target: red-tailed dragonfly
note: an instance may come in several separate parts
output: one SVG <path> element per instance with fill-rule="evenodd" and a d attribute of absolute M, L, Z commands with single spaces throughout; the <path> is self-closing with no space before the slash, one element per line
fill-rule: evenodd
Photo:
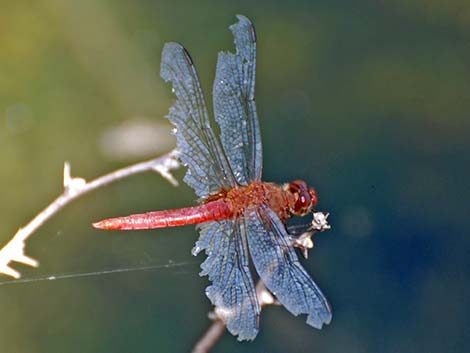
<path fill-rule="evenodd" d="M 214 117 L 220 128 L 220 137 L 216 136 L 211 126 L 205 100 L 193 61 L 184 47 L 177 43 L 166 43 L 162 51 L 161 76 L 166 82 L 170 81 L 177 99 L 166 117 L 174 124 L 180 161 L 188 168 L 184 180 L 194 190 L 201 200 L 198 206 L 172 210 L 165 210 L 103 220 L 92 225 L 98 229 L 151 229 L 196 224 L 200 235 L 192 252 L 195 256 L 204 249 L 207 257 L 201 266 L 201 275 L 207 275 L 212 283 L 206 290 L 206 294 L 231 333 L 238 336 L 238 340 L 253 340 L 259 331 L 260 308 L 249 263 L 250 258 L 259 277 L 282 305 L 294 315 L 307 314 L 307 324 L 319 329 L 332 318 L 331 308 L 321 291 L 299 262 L 294 247 L 311 247 L 300 238 L 288 234 L 285 221 L 292 216 L 314 215 L 311 229 L 321 230 L 328 228 L 321 212 L 313 212 L 318 200 L 315 190 L 299 179 L 285 186 L 261 181 L 262 167 L 262 143 L 255 103 L 256 34 L 253 25 L 246 17 L 238 15 L 238 22 L 229 27 L 234 36 L 236 53 L 219 52 L 213 89 Z"/>

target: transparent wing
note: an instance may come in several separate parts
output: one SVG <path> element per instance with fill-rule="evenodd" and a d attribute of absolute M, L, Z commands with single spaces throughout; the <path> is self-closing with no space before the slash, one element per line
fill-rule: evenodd
<path fill-rule="evenodd" d="M 201 250 L 205 250 L 207 258 L 201 265 L 202 270 L 200 276 L 208 275 L 212 284 L 206 288 L 206 294 L 216 308 L 217 313 L 222 319 L 231 333 L 238 336 L 238 340 L 251 340 L 255 338 L 258 332 L 260 310 L 252 278 L 249 269 L 245 227 L 239 220 L 225 220 L 227 221 L 202 223 L 199 227 L 200 237 L 193 250 L 193 255 L 197 255 Z"/>
<path fill-rule="evenodd" d="M 246 185 L 251 181 L 260 179 L 262 171 L 262 147 L 260 131 L 255 102 L 255 75 L 256 53 L 256 37 L 255 30 L 250 20 L 243 16 L 238 15 L 239 22 L 229 27 L 233 34 L 237 53 L 219 52 L 216 73 L 213 89 L 213 98 L 215 119 L 220 127 L 222 144 L 235 177 L 239 184 Z"/>
<path fill-rule="evenodd" d="M 245 215 L 247 227 L 247 235 L 250 253 L 256 270 L 268 289 L 274 294 L 284 307 L 294 315 L 307 314 L 307 323 L 316 328 L 321 329 L 323 324 L 327 324 L 331 321 L 332 315 L 331 309 L 326 299 L 320 290 L 300 263 L 296 254 L 288 239 L 288 235 L 284 225 L 274 212 L 269 207 L 265 206 L 255 210 L 248 210 Z"/>
<path fill-rule="evenodd" d="M 167 117 L 176 127 L 177 146 L 180 153 L 180 159 L 188 168 L 184 181 L 193 188 L 199 197 L 206 197 L 210 194 L 219 191 L 223 188 L 228 189 L 231 185 L 235 185 L 235 180 L 221 148 L 218 143 L 210 126 L 207 110 L 203 94 L 196 71 L 189 53 L 179 43 L 166 43 L 162 51 L 161 76 L 166 82 L 171 81 L 177 100 L 171 108 Z"/>

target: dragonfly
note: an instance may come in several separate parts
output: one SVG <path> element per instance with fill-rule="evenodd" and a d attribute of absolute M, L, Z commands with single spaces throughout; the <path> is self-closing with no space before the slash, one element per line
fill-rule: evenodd
<path fill-rule="evenodd" d="M 292 216 L 323 215 L 314 211 L 318 201 L 316 190 L 300 179 L 282 185 L 262 181 L 262 142 L 255 101 L 256 32 L 252 23 L 246 16 L 237 15 L 238 21 L 229 27 L 234 37 L 236 52 L 219 52 L 213 91 L 213 108 L 215 120 L 220 128 L 219 136 L 212 127 L 200 82 L 192 58 L 183 46 L 175 42 L 166 43 L 163 48 L 160 73 L 164 80 L 171 83 L 176 99 L 166 118 L 174 125 L 179 159 L 187 169 L 184 180 L 196 193 L 200 201 L 197 206 L 152 212 L 102 220 L 93 224 L 94 228 L 120 230 L 161 228 L 196 224 L 200 235 L 192 251 L 194 256 L 204 250 L 207 257 L 201 265 L 201 276 L 207 275 L 211 283 L 206 289 L 206 294 L 216 309 L 217 314 L 232 334 L 238 336 L 238 340 L 253 340 L 258 334 L 261 308 L 256 293 L 253 276 L 253 271 L 281 304 L 294 315 L 307 314 L 306 323 L 318 329 L 332 320 L 332 310 L 326 298 L 299 261 L 295 248 L 304 246 L 301 240 L 290 235 L 285 222 Z M 326 224 L 321 217 L 313 217 L 317 224 Z"/>

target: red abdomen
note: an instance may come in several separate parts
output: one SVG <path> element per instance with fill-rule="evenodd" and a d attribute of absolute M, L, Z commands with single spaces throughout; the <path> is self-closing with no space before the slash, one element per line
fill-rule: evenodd
<path fill-rule="evenodd" d="M 149 229 L 170 227 L 194 224 L 230 218 L 234 214 L 230 203 L 223 200 L 216 200 L 198 206 L 179 209 L 158 211 L 132 215 L 124 217 L 106 219 L 92 224 L 95 228 L 121 230 L 144 229 Z"/>

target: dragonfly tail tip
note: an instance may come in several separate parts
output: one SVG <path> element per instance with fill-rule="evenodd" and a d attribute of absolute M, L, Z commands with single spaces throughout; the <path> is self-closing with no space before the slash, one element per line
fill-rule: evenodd
<path fill-rule="evenodd" d="M 111 229 L 110 225 L 108 224 L 107 220 L 103 220 L 101 221 L 100 221 L 92 223 L 92 226 L 97 229 Z"/>

